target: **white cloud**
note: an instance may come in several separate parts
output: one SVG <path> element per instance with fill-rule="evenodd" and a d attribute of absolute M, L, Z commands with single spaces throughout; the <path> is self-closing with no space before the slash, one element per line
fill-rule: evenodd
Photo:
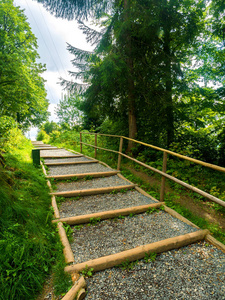
<path fill-rule="evenodd" d="M 39 48 L 37 49 L 40 56 L 40 61 L 46 65 L 47 70 L 43 76 L 47 81 L 46 86 L 50 103 L 57 103 L 61 97 L 63 89 L 58 83 L 61 76 L 66 79 L 70 79 L 68 71 L 73 69 L 71 61 L 73 57 L 66 49 L 67 43 L 82 49 L 91 50 L 91 46 L 87 44 L 85 37 L 79 29 L 76 21 L 70 21 L 60 18 L 56 18 L 47 11 L 41 4 L 34 1 L 26 0 L 15 0 L 14 4 L 21 7 L 28 18 L 32 31 L 37 38 Z"/>
<path fill-rule="evenodd" d="M 50 104 L 48 110 L 51 114 L 50 119 L 49 117 L 49 121 L 52 121 L 57 122 L 58 121 L 57 117 L 55 113 L 55 109 L 57 105 L 58 104 Z"/>

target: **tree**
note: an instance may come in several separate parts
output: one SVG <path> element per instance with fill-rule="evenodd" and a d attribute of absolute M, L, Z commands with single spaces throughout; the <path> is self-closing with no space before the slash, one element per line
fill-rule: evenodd
<path fill-rule="evenodd" d="M 64 124 L 62 123 L 68 124 L 71 129 L 77 125 L 81 125 L 83 116 L 81 111 L 80 109 L 82 101 L 81 97 L 77 96 L 79 95 L 74 94 L 73 96 L 64 96 L 64 99 L 59 101 L 55 110 L 57 116 L 59 120 L 59 124 Z"/>
<path fill-rule="evenodd" d="M 46 99 L 46 92 L 44 86 L 44 79 L 40 76 L 45 70 L 44 66 L 36 62 L 37 58 L 38 58 L 36 38 L 32 33 L 30 27 L 22 10 L 13 6 L 13 0 L 3 0 L 0 4 L 0 115 L 7 115 L 13 117 L 24 130 L 31 125 L 36 125 L 47 119 L 48 113 L 47 114 L 48 102 Z"/>
<path fill-rule="evenodd" d="M 59 130 L 59 128 L 60 128 L 58 124 L 53 121 L 50 122 L 48 121 L 44 123 L 40 126 L 40 129 L 44 130 L 48 135 L 54 131 Z"/>
<path fill-rule="evenodd" d="M 119 5 L 115 1 L 112 13 L 107 23 L 104 18 L 103 24 L 108 24 L 94 54 L 79 50 L 69 45 L 68 50 L 75 55 L 74 65 L 81 70 L 73 75 L 82 76 L 91 84 L 85 95 L 89 112 L 100 106 L 100 111 L 111 117 L 120 114 L 125 110 L 129 119 L 129 137 L 134 138 L 137 134 L 137 124 L 141 133 L 146 126 L 146 120 L 143 125 L 140 121 L 140 115 L 144 119 L 152 119 L 157 121 L 161 118 L 161 123 L 159 127 L 160 131 L 157 135 L 161 135 L 165 131 L 166 135 L 164 144 L 169 146 L 173 140 L 174 134 L 174 109 L 175 100 L 179 95 L 181 88 L 185 86 L 183 73 L 187 65 L 187 61 L 192 59 L 190 53 L 194 48 L 196 38 L 202 30 L 204 5 L 201 1 L 193 1 L 190 8 L 190 2 L 180 1 L 163 1 L 159 2 L 151 1 L 133 1 L 129 0 Z M 88 39 L 93 36 L 93 30 L 84 29 Z M 152 115 L 153 110 L 158 119 Z M 150 128 L 155 128 L 153 123 Z"/>
<path fill-rule="evenodd" d="M 124 0 L 126 1 L 110 1 L 111 8 L 108 17 L 104 14 L 102 36 L 83 25 L 84 31 L 87 35 L 87 39 L 91 41 L 97 41 L 97 46 L 94 53 L 89 53 L 73 47 L 69 45 L 68 50 L 75 55 L 74 64 L 81 71 L 72 73 L 76 77 L 82 76 L 89 85 L 85 95 L 84 105 L 87 113 L 91 113 L 100 116 L 104 120 L 107 116 L 112 120 L 128 117 L 129 113 L 135 117 L 137 126 L 138 137 L 143 137 L 147 141 L 152 141 L 163 146 L 168 146 L 173 142 L 176 130 L 187 124 L 185 118 L 189 116 L 189 121 L 194 122 L 196 114 L 192 109 L 190 115 L 180 110 L 190 108 L 193 98 L 197 107 L 196 111 L 205 111 L 208 117 L 198 118 L 196 123 L 197 127 L 202 128 L 209 126 L 213 120 L 220 116 L 215 114 L 215 108 L 221 108 L 223 100 L 221 96 L 224 91 L 222 87 L 215 92 L 207 86 L 204 90 L 199 84 L 200 74 L 204 74 L 204 80 L 223 80 L 223 58 L 224 51 L 218 51 L 218 45 L 212 47 L 212 43 L 205 45 L 211 34 L 204 27 L 206 23 L 206 6 L 210 4 L 211 13 L 217 21 L 215 27 L 208 14 L 207 19 L 213 27 L 218 28 L 217 32 L 223 33 L 223 25 L 222 12 L 224 8 L 224 2 L 219 0 L 212 2 L 200 0 L 180 1 L 176 0 L 146 1 Z M 72 10 L 71 17 L 77 16 L 80 9 L 82 18 L 92 14 L 98 18 L 107 6 L 104 0 L 99 7 L 99 1 L 86 1 L 82 4 L 78 1 L 71 0 L 64 4 L 46 0 L 47 5 L 52 4 L 51 8 L 58 14 L 65 12 L 68 17 L 70 8 Z M 192 62 L 204 61 L 202 65 L 196 68 Z M 210 68 L 212 61 L 216 68 Z"/>

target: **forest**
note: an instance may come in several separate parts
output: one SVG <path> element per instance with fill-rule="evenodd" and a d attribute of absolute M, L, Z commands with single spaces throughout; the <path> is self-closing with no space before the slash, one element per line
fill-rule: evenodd
<path fill-rule="evenodd" d="M 52 220 L 49 191 L 41 170 L 33 166 L 30 155 L 32 148 L 31 142 L 24 137 L 24 133 L 33 125 L 39 128 L 37 139 L 45 142 L 79 151 L 79 131 L 121 135 L 225 167 L 225 4 L 223 0 L 70 0 L 65 1 L 49 0 L 37 0 L 55 16 L 77 21 L 88 42 L 93 46 L 93 51 L 85 51 L 67 43 L 67 49 L 73 56 L 73 70 L 68 70 L 72 80 L 59 79 L 68 96 L 60 100 L 56 108 L 57 122 L 49 121 L 48 100 L 42 76 L 46 67 L 38 62 L 38 45 L 24 12 L 10 0 L 1 0 L 0 5 L 0 196 L 0 248 L 0 284 L 2 296 L 6 299 L 35 299 L 53 268 L 53 279 L 56 293 L 63 294 L 71 284 L 63 271 L 65 265 L 62 253 L 62 247 Z M 224 228 L 218 223 L 211 222 L 198 216 L 179 203 L 180 195 L 184 196 L 201 206 L 200 202 L 224 224 L 224 209 L 173 184 L 168 187 L 169 191 L 165 197 L 166 204 L 202 228 L 207 228 L 220 242 L 225 243 Z M 204 190 L 225 201 L 224 176 L 175 159 L 169 159 L 167 173 Z M 162 168 L 162 157 L 130 142 L 125 145 L 124 151 L 133 157 L 160 169 Z M 142 168 L 128 164 L 125 159 L 121 172 L 129 179 L 138 184 L 154 197 L 158 198 L 158 187 L 150 186 L 134 173 L 147 175 L 157 181 L 151 172 L 145 174 Z M 110 148 L 118 150 L 118 143 L 104 137 L 99 143 L 103 143 Z M 114 156 L 107 157 L 99 151 L 97 157 L 113 163 Z M 83 152 L 93 157 L 93 150 L 85 148 Z M 86 142 L 93 142 L 93 139 L 87 137 Z"/>
<path fill-rule="evenodd" d="M 43 0 L 44 6 L 56 16 L 71 19 L 77 19 L 86 38 L 95 48 L 92 52 L 81 50 L 68 43 L 68 51 L 73 54 L 73 70 L 69 70 L 71 81 L 67 81 L 61 78 L 61 83 L 64 88 L 70 91 L 70 97 L 60 101 L 57 107 L 56 112 L 62 129 L 83 129 L 106 133 L 123 135 L 140 140 L 144 142 L 182 152 L 200 159 L 217 164 L 224 165 L 225 144 L 224 139 L 224 78 L 224 45 L 225 27 L 224 12 L 225 4 L 221 1 L 194 1 L 189 0 L 157 1 L 152 0 L 144 1 L 98 1 L 94 0 L 57 2 L 52 0 Z M 97 27 L 89 27 L 85 22 L 90 18 Z M 131 151 L 131 143 L 126 150 Z"/>

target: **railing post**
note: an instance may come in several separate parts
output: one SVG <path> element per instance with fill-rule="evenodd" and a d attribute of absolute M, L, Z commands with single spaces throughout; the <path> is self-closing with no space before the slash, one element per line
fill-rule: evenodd
<path fill-rule="evenodd" d="M 121 157 L 122 157 L 120 153 L 122 153 L 123 141 L 123 137 L 120 137 L 119 153 L 118 157 L 118 161 L 117 170 L 120 170 L 121 164 Z"/>
<path fill-rule="evenodd" d="M 80 153 L 82 153 L 82 132 L 80 132 Z"/>
<path fill-rule="evenodd" d="M 161 185 L 160 197 L 160 201 L 162 202 L 164 201 L 165 187 L 165 178 L 166 177 L 162 176 Z M 162 170 L 165 174 L 166 173 L 167 165 L 167 152 L 163 152 L 163 166 Z"/>
<path fill-rule="evenodd" d="M 95 158 L 97 158 L 97 134 L 95 132 Z"/>

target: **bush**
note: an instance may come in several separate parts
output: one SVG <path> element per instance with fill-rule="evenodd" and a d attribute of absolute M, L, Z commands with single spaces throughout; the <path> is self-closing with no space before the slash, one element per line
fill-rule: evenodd
<path fill-rule="evenodd" d="M 48 143 L 50 138 L 50 137 L 45 131 L 41 129 L 38 133 L 37 136 L 37 141 L 43 141 L 44 143 Z"/>

